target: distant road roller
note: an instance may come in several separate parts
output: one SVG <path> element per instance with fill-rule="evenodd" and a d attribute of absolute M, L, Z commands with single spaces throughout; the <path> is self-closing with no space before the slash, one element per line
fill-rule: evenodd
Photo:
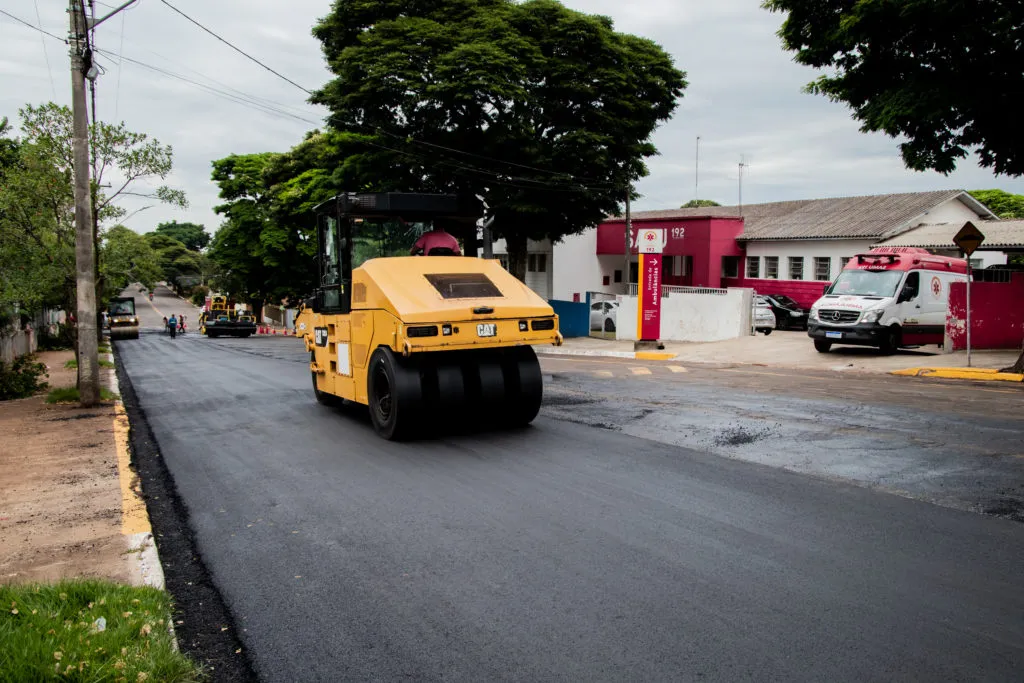
<path fill-rule="evenodd" d="M 303 305 L 295 323 L 296 334 L 303 337 L 309 356 L 314 394 L 320 403 L 344 400 L 367 405 L 375 431 L 386 440 L 414 439 L 431 426 L 457 424 L 511 426 L 528 424 L 536 417 L 542 401 L 543 383 L 539 362 L 531 344 L 562 345 L 557 316 L 547 302 L 500 266 L 499 261 L 476 258 L 476 223 L 480 210 L 459 196 L 409 193 L 344 193 L 316 207 L 319 287 Z M 419 235 L 440 225 L 452 235 L 463 236 L 465 256 L 407 256 Z"/>
<path fill-rule="evenodd" d="M 134 297 L 114 297 L 109 300 L 108 313 L 110 340 L 139 339 L 139 321 L 136 310 Z"/>

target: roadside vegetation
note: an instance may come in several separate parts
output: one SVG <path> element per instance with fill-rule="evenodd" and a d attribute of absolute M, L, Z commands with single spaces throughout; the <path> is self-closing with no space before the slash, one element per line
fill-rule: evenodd
<path fill-rule="evenodd" d="M 71 580 L 49 585 L 0 586 L 0 683 L 49 680 L 189 683 L 208 680 L 206 672 L 176 649 L 170 630 L 171 598 L 167 593 L 150 587 L 134 587 L 96 580 Z"/>
<path fill-rule="evenodd" d="M 9 400 L 29 397 L 47 388 L 47 382 L 42 378 L 49 377 L 44 363 L 39 362 L 34 354 L 19 356 L 10 364 L 0 359 L 0 400 Z"/>
<path fill-rule="evenodd" d="M 72 358 L 65 362 L 64 367 L 67 369 L 76 369 L 78 366 L 77 359 Z M 108 360 L 100 358 L 99 363 L 100 367 L 107 368 L 115 368 L 115 364 Z M 101 348 L 100 353 L 109 353 L 110 350 L 104 351 Z"/>
<path fill-rule="evenodd" d="M 53 389 L 47 395 L 46 402 L 50 404 L 69 403 L 76 403 L 80 400 L 78 387 L 62 387 Z M 105 388 L 100 388 L 100 399 L 103 401 L 113 401 L 121 398 L 116 394 Z"/>

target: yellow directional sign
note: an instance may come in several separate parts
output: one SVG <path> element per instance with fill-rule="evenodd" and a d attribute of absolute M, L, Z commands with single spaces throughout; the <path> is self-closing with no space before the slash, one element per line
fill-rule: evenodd
<path fill-rule="evenodd" d="M 953 242 L 969 257 L 985 239 L 984 235 L 968 220 L 953 238 Z"/>

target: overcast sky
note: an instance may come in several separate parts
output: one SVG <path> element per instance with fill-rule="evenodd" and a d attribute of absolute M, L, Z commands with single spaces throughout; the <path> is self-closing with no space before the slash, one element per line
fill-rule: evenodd
<path fill-rule="evenodd" d="M 1024 194 L 1024 180 L 1000 177 L 978 167 L 972 156 L 951 176 L 905 170 L 895 141 L 881 134 L 863 135 L 846 107 L 800 91 L 816 73 L 793 62 L 775 34 L 783 18 L 761 9 L 757 0 L 565 0 L 572 9 L 612 16 L 617 30 L 652 38 L 670 52 L 689 82 L 674 118 L 655 132 L 654 141 L 661 154 L 649 160 L 650 174 L 637 187 L 644 196 L 634 210 L 673 208 L 695 197 L 696 138 L 700 135 L 699 196 L 732 205 L 738 201 L 740 160 L 744 161 L 742 188 L 743 203 L 943 189 L 1001 189 Z M 307 104 L 304 92 L 252 63 L 157 0 L 142 0 L 96 29 L 98 47 L 206 85 L 207 89 L 114 57 L 100 58 L 106 72 L 97 80 L 97 107 L 100 120 L 121 121 L 174 147 L 174 172 L 164 183 L 186 190 L 191 206 L 186 211 L 157 206 L 137 212 L 125 223 L 142 233 L 167 220 L 199 222 L 213 233 L 221 221 L 211 208 L 220 202 L 210 177 L 211 161 L 234 153 L 285 152 L 323 119 L 324 110 Z M 203 24 L 307 89 L 317 88 L 329 79 L 318 41 L 311 36 L 311 26 L 329 11 L 331 0 L 167 0 Z M 17 111 L 27 103 L 71 103 L 67 46 L 0 15 L 0 114 L 17 124 Z M 0 0 L 1 9 L 63 38 L 68 31 L 64 0 Z M 260 97 L 281 113 L 268 113 L 231 96 Z M 98 1 L 98 14 L 104 14 L 121 0 Z M 125 206 L 133 211 L 147 204 L 127 201 Z"/>

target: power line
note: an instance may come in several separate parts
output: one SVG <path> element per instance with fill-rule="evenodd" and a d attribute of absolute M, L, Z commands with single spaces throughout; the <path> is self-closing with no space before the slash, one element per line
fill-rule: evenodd
<path fill-rule="evenodd" d="M 45 42 L 43 39 L 42 30 L 42 25 L 41 16 L 39 10 L 38 0 L 35 0 L 35 10 L 37 17 L 38 27 L 41 32 L 40 38 L 44 54 L 44 58 L 46 63 L 54 99 L 55 102 L 57 99 L 56 89 L 51 66 L 49 60 Z"/>
<path fill-rule="evenodd" d="M 307 89 L 276 71 L 259 60 L 245 52 L 186 14 L 172 5 L 166 0 L 161 0 L 161 2 L 177 13 L 179 14 L 198 27 L 216 38 L 241 54 L 287 82 L 312 96 L 313 92 Z"/>
<path fill-rule="evenodd" d="M 38 26 L 32 24 L 0 8 L 0 14 L 3 14 L 16 21 L 28 27 L 63 43 L 67 43 L 67 40 L 45 30 Z"/>

